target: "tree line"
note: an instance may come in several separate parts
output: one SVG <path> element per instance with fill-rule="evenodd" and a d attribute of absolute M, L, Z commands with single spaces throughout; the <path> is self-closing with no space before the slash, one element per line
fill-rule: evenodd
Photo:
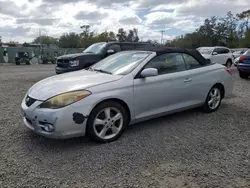
<path fill-rule="evenodd" d="M 170 42 L 165 44 L 166 46 L 186 48 L 196 48 L 202 46 L 226 46 L 230 48 L 246 48 L 250 47 L 250 29 L 249 25 L 250 17 L 250 9 L 239 14 L 233 15 L 230 10 L 224 17 L 216 17 L 214 16 L 205 20 L 203 25 L 202 25 L 192 33 L 190 33 L 177 37 Z"/>
<path fill-rule="evenodd" d="M 197 48 L 201 46 L 226 46 L 230 48 L 243 48 L 250 47 L 250 9 L 244 12 L 235 15 L 234 16 L 230 10 L 224 17 L 219 17 L 213 16 L 209 18 L 205 19 L 204 23 L 198 28 L 194 32 L 179 36 L 174 39 L 163 44 L 164 46 L 184 48 Z M 110 41 L 133 42 L 137 42 L 140 40 L 138 34 L 138 29 L 135 28 L 127 31 L 121 28 L 115 33 L 111 31 L 107 31 L 99 33 L 92 31 L 90 25 L 85 25 L 81 26 L 81 33 L 66 33 L 59 37 L 61 38 L 56 38 L 45 36 L 37 37 L 32 43 L 39 43 L 48 45 L 51 44 L 55 44 L 63 48 L 85 48 L 92 44 L 96 42 Z M 146 42 L 149 42 L 159 46 L 162 45 L 156 40 L 149 40 Z"/>
<path fill-rule="evenodd" d="M 90 45 L 97 42 L 109 41 L 113 41 L 132 42 L 138 42 L 139 40 L 138 34 L 138 30 L 135 28 L 127 31 L 122 28 L 118 29 L 118 30 L 117 34 L 111 31 L 107 31 L 99 33 L 92 31 L 89 25 L 83 25 L 82 27 L 81 25 L 82 32 L 79 34 L 73 32 L 69 33 L 65 33 L 59 38 L 55 38 L 48 36 L 41 36 L 34 39 L 33 43 L 40 44 L 50 45 L 51 44 L 55 44 L 63 48 L 86 48 Z"/>

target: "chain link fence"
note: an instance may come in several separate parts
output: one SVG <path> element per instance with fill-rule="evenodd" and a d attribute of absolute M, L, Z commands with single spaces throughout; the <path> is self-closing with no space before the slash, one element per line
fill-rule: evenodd
<path fill-rule="evenodd" d="M 84 49 L 72 48 L 52 48 L 42 47 L 44 48 L 38 47 L 0 47 L 0 63 L 15 63 L 16 61 L 16 57 L 19 57 L 25 54 L 25 56 L 29 59 L 31 63 L 48 63 L 55 60 L 57 57 L 63 55 L 68 54 L 79 53 L 83 52 Z"/>

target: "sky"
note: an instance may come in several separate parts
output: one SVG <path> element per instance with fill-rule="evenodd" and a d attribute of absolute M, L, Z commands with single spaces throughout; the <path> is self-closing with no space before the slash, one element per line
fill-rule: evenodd
<path fill-rule="evenodd" d="M 32 42 L 35 37 L 39 36 L 39 29 L 42 35 L 46 35 L 54 37 L 59 37 L 62 33 L 72 32 L 81 33 L 80 26 L 86 24 L 90 25 L 92 30 L 97 32 L 110 31 L 116 32 L 120 28 L 129 29 L 138 28 L 139 36 L 142 40 L 156 40 L 160 41 L 161 37 L 161 30 L 164 30 L 164 40 L 170 40 L 182 34 L 193 32 L 197 28 L 203 23 L 205 18 L 212 16 L 224 16 L 229 10 L 235 14 L 246 10 L 250 8 L 250 0 L 217 0 L 215 1 L 209 0 L 123 0 L 0 0 L 0 34 L 3 42 L 13 41 L 24 42 Z"/>

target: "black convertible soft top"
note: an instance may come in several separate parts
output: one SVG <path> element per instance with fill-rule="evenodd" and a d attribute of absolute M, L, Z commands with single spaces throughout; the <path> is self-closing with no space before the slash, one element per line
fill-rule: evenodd
<path fill-rule="evenodd" d="M 204 65 L 211 64 L 211 62 L 204 58 L 197 50 L 193 49 L 186 49 L 176 48 L 172 48 L 168 47 L 170 48 L 157 48 L 154 50 L 152 51 L 156 52 L 157 56 L 167 53 L 185 53 L 190 55 L 196 59 L 201 65 Z"/>

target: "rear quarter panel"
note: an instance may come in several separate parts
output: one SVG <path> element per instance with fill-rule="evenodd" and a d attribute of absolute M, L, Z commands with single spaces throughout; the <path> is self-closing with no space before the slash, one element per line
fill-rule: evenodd
<path fill-rule="evenodd" d="M 232 93 L 233 81 L 232 76 L 228 73 L 225 71 L 225 67 L 223 65 L 217 64 L 211 64 L 213 65 L 208 65 L 203 67 L 191 70 L 190 69 L 190 74 L 192 78 L 193 86 L 192 84 L 193 90 L 195 90 L 196 91 L 193 97 L 201 102 L 204 102 L 210 89 L 216 84 L 219 83 L 223 85 L 225 90 L 225 94 L 226 96 L 231 93 Z"/>

